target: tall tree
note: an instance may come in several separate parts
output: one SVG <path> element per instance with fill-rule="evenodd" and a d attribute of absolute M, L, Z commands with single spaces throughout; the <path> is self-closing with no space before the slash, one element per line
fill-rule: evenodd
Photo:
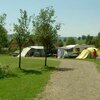
<path fill-rule="evenodd" d="M 5 21 L 7 16 L 4 12 L 4 14 L 0 16 L 0 25 L 3 26 L 5 25 Z"/>
<path fill-rule="evenodd" d="M 7 31 L 5 27 L 6 14 L 4 14 L 0 16 L 0 52 L 1 50 L 1 49 L 7 46 L 8 39 L 7 38 Z"/>
<path fill-rule="evenodd" d="M 82 40 L 86 40 L 86 36 L 84 35 L 82 35 Z"/>
<path fill-rule="evenodd" d="M 93 42 L 93 38 L 95 37 L 88 35 L 86 38 L 86 44 L 91 45 L 95 44 Z"/>
<path fill-rule="evenodd" d="M 44 46 L 45 56 L 45 66 L 47 66 L 47 55 L 48 49 L 52 49 L 50 48 L 54 46 L 53 45 L 56 41 L 58 36 L 57 33 L 57 32 L 60 28 L 60 24 L 56 24 L 56 21 L 54 15 L 55 11 L 54 11 L 53 7 L 46 7 L 45 9 L 41 9 L 39 15 L 34 18 L 33 22 L 33 26 L 36 40 Z"/>
<path fill-rule="evenodd" d="M 73 37 L 69 37 L 67 40 L 66 44 L 68 45 L 75 44 L 76 44 L 76 42 L 74 38 Z"/>
<path fill-rule="evenodd" d="M 31 20 L 31 16 L 28 17 L 27 11 L 20 9 L 20 18 L 18 18 L 18 24 L 14 24 L 15 38 L 19 47 L 19 67 L 21 70 L 21 55 L 22 47 L 28 39 L 28 37 L 30 33 L 29 29 L 29 25 Z"/>
<path fill-rule="evenodd" d="M 95 46 L 98 48 L 100 48 L 100 31 L 95 39 Z"/>

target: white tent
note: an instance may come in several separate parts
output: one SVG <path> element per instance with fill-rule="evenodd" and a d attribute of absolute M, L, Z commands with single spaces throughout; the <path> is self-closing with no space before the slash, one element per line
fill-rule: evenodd
<path fill-rule="evenodd" d="M 71 56 L 75 56 L 71 53 L 75 52 L 72 50 L 71 52 L 71 49 L 79 48 L 81 46 L 77 44 L 75 45 L 68 45 L 63 47 L 59 47 L 58 50 L 58 58 L 64 58 L 64 56 L 69 56 L 67 57 Z"/>
<path fill-rule="evenodd" d="M 43 50 L 44 52 L 44 47 L 42 46 L 29 46 L 31 47 L 27 47 L 23 49 L 21 53 L 21 57 L 25 57 L 29 52 L 29 55 L 33 53 L 39 52 L 39 50 L 42 50 L 41 54 L 42 53 L 44 53 Z M 19 57 L 19 56 L 20 55 L 16 56 Z"/>
<path fill-rule="evenodd" d="M 77 44 L 75 45 L 69 45 L 65 46 L 65 49 L 70 49 L 80 46 Z"/>
<path fill-rule="evenodd" d="M 58 58 L 63 58 L 64 54 L 64 49 L 62 48 L 58 48 L 57 55 Z"/>

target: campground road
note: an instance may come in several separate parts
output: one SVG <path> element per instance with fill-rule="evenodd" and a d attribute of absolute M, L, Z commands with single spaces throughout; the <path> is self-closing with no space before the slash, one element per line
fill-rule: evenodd
<path fill-rule="evenodd" d="M 37 96 L 38 97 L 34 99 L 37 100 L 100 100 L 100 73 L 97 72 L 95 63 L 89 62 L 87 61 L 77 60 L 63 59 L 65 60 L 61 60 L 61 63 L 59 69 L 62 69 L 58 71 L 53 73 L 51 76 L 51 78 L 49 82 L 42 93 Z"/>

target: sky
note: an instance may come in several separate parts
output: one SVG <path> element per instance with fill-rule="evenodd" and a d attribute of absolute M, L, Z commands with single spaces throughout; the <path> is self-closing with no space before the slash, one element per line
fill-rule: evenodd
<path fill-rule="evenodd" d="M 17 18 L 21 17 L 20 16 L 19 8 L 20 9 L 26 10 L 28 13 L 28 15 L 34 15 L 32 14 L 38 15 L 40 11 L 40 9 L 52 6 L 55 10 L 55 16 L 57 16 L 56 21 L 59 23 L 63 23 L 59 32 L 57 33 L 61 36 L 68 37 L 78 37 L 84 35 L 91 35 L 96 36 L 100 30 L 100 0 L 0 0 L 0 15 L 3 15 L 1 14 L 6 13 L 7 15 L 6 23 L 6 27 L 10 35 L 12 33 L 13 27 L 13 23 L 17 23 Z"/>

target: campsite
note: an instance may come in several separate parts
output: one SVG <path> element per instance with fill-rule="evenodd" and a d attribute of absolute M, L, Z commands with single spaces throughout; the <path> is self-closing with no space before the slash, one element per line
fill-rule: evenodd
<path fill-rule="evenodd" d="M 11 0 L 11 3 L 7 0 L 1 0 L 0 3 L 0 100 L 100 100 L 100 0 L 59 0 L 27 0 L 23 2 L 23 0 Z"/>
<path fill-rule="evenodd" d="M 50 53 L 52 58 L 54 54 L 56 56 L 54 57 L 61 58 L 71 58 L 82 59 L 89 58 L 93 58 L 93 50 L 95 49 L 97 52 L 98 57 L 97 55 L 98 59 L 100 56 L 100 50 L 96 48 L 92 45 L 88 45 L 84 44 L 83 45 L 75 44 L 73 45 L 66 45 L 68 46 L 59 47 L 55 49 L 53 51 L 55 50 L 55 54 L 54 52 L 49 52 L 48 55 L 51 56 L 49 55 Z M 44 49 L 43 46 L 28 46 L 30 47 L 23 48 L 22 53 L 21 51 L 21 56 L 24 57 L 44 57 L 45 55 Z M 13 55 L 19 57 L 19 53 L 20 52 L 16 51 L 12 54 L 16 54 L 17 55 Z"/>

